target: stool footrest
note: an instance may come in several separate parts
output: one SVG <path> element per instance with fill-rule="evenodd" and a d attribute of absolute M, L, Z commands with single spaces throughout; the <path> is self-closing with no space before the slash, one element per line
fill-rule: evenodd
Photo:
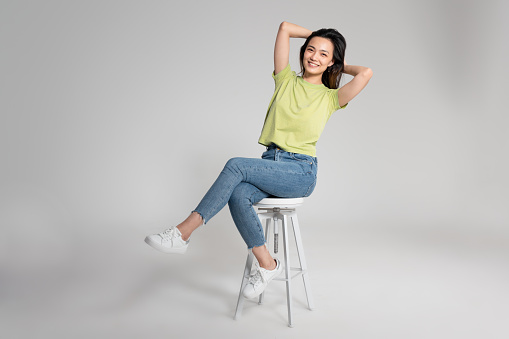
<path fill-rule="evenodd" d="M 290 270 L 295 271 L 297 271 L 297 273 L 296 273 L 289 278 L 292 279 L 296 277 L 304 274 L 307 273 L 307 270 L 304 270 L 300 268 L 296 267 L 291 267 Z M 287 281 L 287 279 L 285 278 L 275 278 L 272 280 L 283 281 Z M 244 278 L 248 280 L 251 275 L 245 275 Z"/>
<path fill-rule="evenodd" d="M 304 274 L 307 273 L 307 270 L 303 270 L 299 268 L 293 268 L 293 267 L 289 270 L 296 271 L 298 272 L 294 274 L 289 278 L 292 279 L 296 277 Z M 287 281 L 289 279 L 283 278 L 274 278 L 273 280 L 283 281 Z"/>

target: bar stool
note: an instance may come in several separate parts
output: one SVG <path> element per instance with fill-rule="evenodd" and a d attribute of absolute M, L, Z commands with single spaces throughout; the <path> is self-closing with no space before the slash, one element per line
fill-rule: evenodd
<path fill-rule="evenodd" d="M 293 328 L 292 315 L 292 306 L 291 279 L 300 275 L 302 276 L 309 310 L 313 310 L 314 305 L 310 289 L 308 273 L 296 210 L 297 207 L 303 204 L 304 198 L 266 198 L 255 204 L 258 216 L 262 222 L 266 221 L 265 239 L 267 243 L 270 225 L 272 225 L 274 237 L 274 253 L 278 254 L 279 222 L 282 221 L 282 227 L 284 258 L 284 266 L 285 278 L 274 278 L 274 280 L 286 281 L 287 306 L 288 310 L 288 326 Z M 236 320 L 241 316 L 244 300 L 242 293 L 243 288 L 248 282 L 252 267 L 254 256 L 250 250 L 247 257 L 234 319 Z M 299 267 L 290 267 L 289 251 L 288 230 L 287 223 L 288 217 L 291 219 L 299 262 Z M 264 292 L 259 297 L 259 305 L 263 302 Z M 297 271 L 292 277 L 290 271 Z"/>

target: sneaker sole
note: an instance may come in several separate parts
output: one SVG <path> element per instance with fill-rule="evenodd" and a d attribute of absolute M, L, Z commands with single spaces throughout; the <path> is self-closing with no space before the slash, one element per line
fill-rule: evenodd
<path fill-rule="evenodd" d="M 171 254 L 184 254 L 187 250 L 187 246 L 183 247 L 175 248 L 168 248 L 161 245 L 156 242 L 155 242 L 147 236 L 145 239 L 145 242 L 152 247 L 157 250 L 164 253 Z"/>

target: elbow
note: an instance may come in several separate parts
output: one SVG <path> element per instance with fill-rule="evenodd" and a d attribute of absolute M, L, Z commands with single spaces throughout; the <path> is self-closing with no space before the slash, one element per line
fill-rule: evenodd
<path fill-rule="evenodd" d="M 289 22 L 284 21 L 282 22 L 281 23 L 279 27 L 279 31 L 283 31 L 287 29 L 288 23 Z"/>
<path fill-rule="evenodd" d="M 373 73 L 372 69 L 370 68 L 365 68 L 362 72 L 363 75 L 369 79 L 372 77 Z"/>

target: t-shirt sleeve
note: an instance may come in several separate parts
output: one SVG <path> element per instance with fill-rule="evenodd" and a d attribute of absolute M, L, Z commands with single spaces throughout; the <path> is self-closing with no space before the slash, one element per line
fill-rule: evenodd
<path fill-rule="evenodd" d="M 347 108 L 345 107 L 349 104 L 347 102 L 344 106 L 339 106 L 338 99 L 338 90 L 340 89 L 333 89 L 328 92 L 331 105 L 331 111 L 333 112 L 337 110 Z"/>
<path fill-rule="evenodd" d="M 277 74 L 274 74 L 274 70 L 272 73 L 272 77 L 274 78 L 276 85 L 282 81 L 283 80 L 292 75 L 290 64 L 288 64 L 284 69 Z"/>

